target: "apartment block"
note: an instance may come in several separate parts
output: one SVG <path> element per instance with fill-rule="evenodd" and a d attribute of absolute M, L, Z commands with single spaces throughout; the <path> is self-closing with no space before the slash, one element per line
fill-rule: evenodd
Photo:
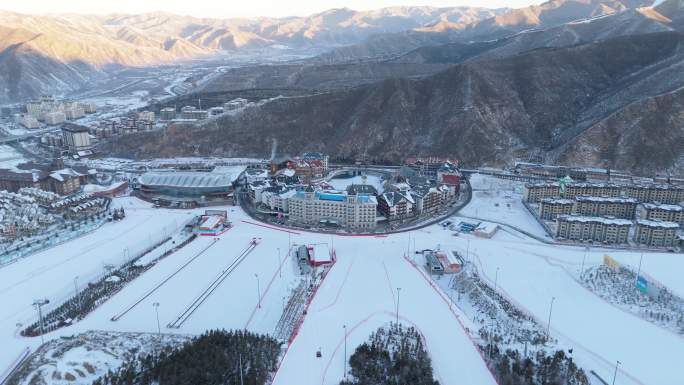
<path fill-rule="evenodd" d="M 554 220 L 560 215 L 570 215 L 573 211 L 575 205 L 575 201 L 570 199 L 554 198 L 544 198 L 540 200 L 540 209 L 539 213 L 541 219 L 546 220 Z"/>
<path fill-rule="evenodd" d="M 629 232 L 632 221 L 621 219 L 567 215 L 562 215 L 557 217 L 557 230 L 556 237 L 560 239 L 565 239 L 586 242 L 600 242 L 608 244 L 623 244 L 628 242 Z"/>
<path fill-rule="evenodd" d="M 677 246 L 678 240 L 677 232 L 680 228 L 679 224 L 672 222 L 645 220 L 641 219 L 636 221 L 636 226 L 634 236 L 634 240 L 636 243 L 654 247 L 670 247 Z"/>
<path fill-rule="evenodd" d="M 632 198 L 606 197 L 580 196 L 575 197 L 576 204 L 575 209 L 576 213 L 583 216 L 606 216 L 625 219 L 634 219 L 636 214 L 636 210 L 638 203 L 636 199 Z"/>
<path fill-rule="evenodd" d="M 646 203 L 642 205 L 640 212 L 642 219 L 653 220 L 678 223 L 680 226 L 684 226 L 684 207 L 679 205 L 656 204 Z"/>
<path fill-rule="evenodd" d="M 684 201 L 684 185 L 660 184 L 640 184 L 636 185 L 630 185 L 626 187 L 624 192 L 626 196 L 636 199 L 641 202 L 646 203 L 677 204 Z"/>

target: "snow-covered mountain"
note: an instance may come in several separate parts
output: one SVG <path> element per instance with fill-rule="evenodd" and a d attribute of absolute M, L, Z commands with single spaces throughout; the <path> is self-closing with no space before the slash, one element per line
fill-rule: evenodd
<path fill-rule="evenodd" d="M 210 55 L 223 51 L 235 51 L 269 47 L 274 45 L 301 48 L 331 47 L 357 43 L 374 34 L 398 32 L 446 22 L 462 26 L 490 17 L 497 12 L 482 8 L 391 7 L 372 11 L 360 12 L 344 8 L 331 10 L 305 17 L 241 19 L 218 19 L 198 18 L 159 12 L 136 15 L 31 15 L 0 11 L 0 61 L 3 65 L 0 71 L 0 102 L 21 100 L 41 93 L 73 90 L 102 75 L 102 71 L 123 66 L 145 66 Z"/>

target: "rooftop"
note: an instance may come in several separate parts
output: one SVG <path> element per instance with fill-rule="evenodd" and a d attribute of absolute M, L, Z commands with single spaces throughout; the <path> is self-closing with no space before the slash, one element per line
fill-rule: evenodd
<path fill-rule="evenodd" d="M 605 197 L 583 196 L 577 196 L 575 199 L 579 202 L 588 202 L 611 203 L 626 203 L 637 204 L 639 201 L 633 198 L 609 197 Z"/>
<path fill-rule="evenodd" d="M 575 201 L 571 199 L 557 198 L 544 198 L 539 201 L 542 203 L 568 205 L 574 205 Z"/>
<path fill-rule="evenodd" d="M 642 205 L 648 210 L 652 210 L 656 209 L 661 210 L 672 211 L 679 212 L 684 211 L 684 207 L 678 205 L 660 204 L 659 204 L 646 203 Z"/>
<path fill-rule="evenodd" d="M 650 220 L 649 220 L 640 219 L 636 221 L 637 225 L 642 226 L 654 228 L 673 229 L 677 229 L 680 227 L 677 223 L 664 221 Z"/>
<path fill-rule="evenodd" d="M 223 187 L 227 188 L 232 185 L 233 180 L 232 175 L 212 172 L 149 172 L 141 176 L 139 181 L 142 185 L 184 188 L 218 188 Z"/>
<path fill-rule="evenodd" d="M 573 215 L 562 215 L 558 217 L 558 221 L 574 222 L 587 223 L 599 223 L 616 225 L 621 226 L 631 226 L 632 222 L 628 220 L 624 219 L 611 218 L 601 217 L 593 217 Z"/>

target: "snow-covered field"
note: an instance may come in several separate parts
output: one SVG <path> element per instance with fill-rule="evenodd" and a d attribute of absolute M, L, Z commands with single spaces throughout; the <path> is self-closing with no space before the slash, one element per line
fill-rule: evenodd
<path fill-rule="evenodd" d="M 13 148 L 7 145 L 0 145 L 0 169 L 12 169 L 16 170 L 16 166 L 27 161 L 22 154 L 17 151 Z"/>
<path fill-rule="evenodd" d="M 593 370 L 610 382 L 617 359 L 621 364 L 616 384 L 678 385 L 683 382 L 676 366 L 684 355 L 684 338 L 615 307 L 583 287 L 577 280 L 586 248 L 545 244 L 515 232 L 500 231 L 490 240 L 467 235 L 456 236 L 437 225 L 408 233 L 374 237 L 336 236 L 282 230 L 253 223 L 238 207 L 229 207 L 229 218 L 235 226 L 215 241 L 210 237 L 202 237 L 158 263 L 83 320 L 45 336 L 49 339 L 94 330 L 137 332 L 157 332 L 154 303 L 157 303 L 163 333 L 199 333 L 209 328 L 247 328 L 257 332 L 272 333 L 280 317 L 284 299 L 299 281 L 296 264 L 285 255 L 289 244 L 325 242 L 334 245 L 338 258 L 312 301 L 300 332 L 287 352 L 273 382 L 277 384 L 337 384 L 342 379 L 344 360 L 344 324 L 347 328 L 348 355 L 377 328 L 395 319 L 398 300 L 400 321 L 416 327 L 423 334 L 434 365 L 436 378 L 443 384 L 495 384 L 472 340 L 477 331 L 466 332 L 469 315 L 449 305 L 448 297 L 403 255 L 409 251 L 439 247 L 462 252 L 477 268 L 480 276 L 491 283 L 497 274 L 497 289 L 512 302 L 546 326 L 551 298 L 555 297 L 551 322 L 551 334 L 561 347 L 574 348 L 574 360 L 587 371 Z M 141 247 L 182 224 L 200 210 L 158 210 L 134 199 L 117 199 L 115 203 L 125 205 L 128 217 L 122 222 L 108 224 L 91 234 L 0 269 L 0 373 L 28 346 L 34 348 L 40 344 L 40 338 L 19 338 L 17 323 L 25 324 L 37 319 L 31 301 L 45 296 L 56 303 L 72 294 L 75 275 L 80 285 L 101 274 L 103 264 L 123 261 L 123 249 Z M 509 192 L 491 191 L 492 195 L 475 195 L 471 204 L 461 214 L 505 222 L 544 234 L 520 203 L 513 211 L 504 203 L 518 199 Z M 644 253 L 642 270 L 680 295 L 684 294 L 683 256 L 665 253 Z M 166 328 L 248 245 L 253 237 L 261 238 L 259 244 L 179 329 Z M 599 265 L 605 254 L 634 267 L 639 263 L 639 252 L 588 249 L 584 267 Z M 114 323 L 111 318 L 143 297 L 205 248 L 207 250 Z M 495 200 L 503 202 L 495 209 L 490 207 Z M 261 309 L 256 304 L 261 293 Z M 318 348 L 323 357 L 316 358 Z"/>
<path fill-rule="evenodd" d="M 473 197 L 471 203 L 460 211 L 458 215 L 503 223 L 528 232 L 536 236 L 551 239 L 536 220 L 523 205 L 522 196 L 524 183 L 496 178 L 479 174 L 473 174 L 470 179 Z"/>
<path fill-rule="evenodd" d="M 331 185 L 338 190 L 346 190 L 347 186 L 354 184 L 364 184 L 364 176 L 356 176 L 351 178 L 334 178 L 327 180 L 327 183 Z M 384 191 L 382 179 L 378 176 L 372 175 L 366 175 L 365 178 L 365 183 L 373 186 L 380 194 Z"/>

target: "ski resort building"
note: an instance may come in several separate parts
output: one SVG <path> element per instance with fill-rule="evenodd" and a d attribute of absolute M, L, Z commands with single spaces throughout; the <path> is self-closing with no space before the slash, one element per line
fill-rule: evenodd
<path fill-rule="evenodd" d="M 640 219 L 636 221 L 636 227 L 634 235 L 634 240 L 636 243 L 654 247 L 670 247 L 677 246 L 677 232 L 680 227 L 677 223 L 672 222 L 658 221 Z"/>
<path fill-rule="evenodd" d="M 140 194 L 144 197 L 150 198 L 193 199 L 201 201 L 215 200 L 220 201 L 232 200 L 234 191 L 234 183 L 244 171 L 245 166 L 236 166 L 234 167 L 218 167 L 210 172 L 196 172 L 192 171 L 172 172 L 149 172 L 142 175 L 138 180 Z"/>
<path fill-rule="evenodd" d="M 355 229 L 369 229 L 375 227 L 376 221 L 377 201 L 375 197 L 368 195 L 352 195 L 345 192 L 333 190 L 326 190 L 316 191 L 310 186 L 289 198 L 289 208 L 290 220 L 303 224 L 326 224 Z"/>
<path fill-rule="evenodd" d="M 579 196 L 575 198 L 576 203 L 575 210 L 576 213 L 583 216 L 607 216 L 625 219 L 634 219 L 638 202 L 633 198 L 607 197 Z"/>
<path fill-rule="evenodd" d="M 389 191 L 377 197 L 378 207 L 378 211 L 386 218 L 391 221 L 398 220 L 414 216 L 415 205 L 415 201 L 410 192 L 393 191 Z"/>
<path fill-rule="evenodd" d="M 204 215 L 199 218 L 199 224 L 195 231 L 198 235 L 207 236 L 216 236 L 224 232 L 229 228 L 229 224 L 227 220 L 227 211 L 223 210 L 206 210 Z"/>
<path fill-rule="evenodd" d="M 570 215 L 573 211 L 575 205 L 575 201 L 570 199 L 554 198 L 542 198 L 540 201 L 540 208 L 539 213 L 541 219 L 546 220 L 554 220 L 560 215 Z"/>
<path fill-rule="evenodd" d="M 562 215 L 557 217 L 557 230 L 556 237 L 560 239 L 600 242 L 608 244 L 623 244 L 628 242 L 629 232 L 632 222 L 628 220 L 611 218 L 592 217 L 569 215 Z"/>
<path fill-rule="evenodd" d="M 684 226 L 684 207 L 679 205 L 656 204 L 648 203 L 644 203 L 641 209 L 641 218 L 648 220 L 655 220 L 678 223 L 680 226 Z"/>
<path fill-rule="evenodd" d="M 311 267 L 316 267 L 333 264 L 335 260 L 335 252 L 328 247 L 328 244 L 322 243 L 317 244 L 301 245 L 297 250 L 298 259 L 303 262 L 306 261 Z"/>

